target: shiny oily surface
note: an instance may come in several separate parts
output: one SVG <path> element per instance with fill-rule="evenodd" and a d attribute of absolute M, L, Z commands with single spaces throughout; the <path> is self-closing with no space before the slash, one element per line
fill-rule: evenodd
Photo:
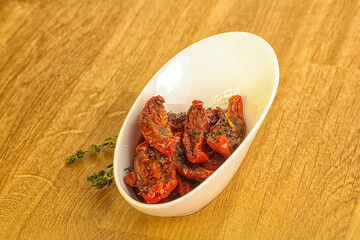
<path fill-rule="evenodd" d="M 7 0 L 0 3 L 0 141 L 0 239 L 6 239 L 198 239 L 358 239 L 360 235 L 360 163 L 359 133 L 360 125 L 359 97 L 360 61 L 360 14 L 358 1 L 321 0 L 284 1 L 252 0 L 144 1 L 52 0 L 34 1 Z M 76 150 L 118 133 L 131 106 L 149 80 L 167 61 L 184 48 L 206 37 L 229 31 L 251 32 L 265 39 L 276 51 L 281 73 L 278 90 L 272 106 L 240 167 L 226 188 L 216 198 L 200 211 L 185 217 L 169 218 L 154 217 L 143 213 L 130 206 L 119 193 L 115 184 L 100 191 L 90 187 L 85 177 L 104 168 L 113 161 L 113 150 L 104 151 L 98 156 L 90 154 L 69 167 L 64 164 L 65 158 Z"/>

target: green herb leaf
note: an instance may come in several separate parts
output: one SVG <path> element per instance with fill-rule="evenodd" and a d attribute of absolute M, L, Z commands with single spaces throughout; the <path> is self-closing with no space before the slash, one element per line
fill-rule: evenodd
<path fill-rule="evenodd" d="M 71 155 L 66 159 L 66 163 L 69 164 L 73 163 L 76 159 L 79 159 L 83 157 L 84 155 L 84 151 L 82 150 L 78 150 L 75 154 Z"/>
<path fill-rule="evenodd" d="M 102 170 L 97 173 L 93 173 L 92 175 L 87 177 L 87 180 L 91 182 L 92 183 L 92 187 L 96 187 L 97 189 L 101 189 L 107 185 L 109 185 L 112 183 L 113 179 L 113 165 L 112 162 L 107 168 L 109 169 L 105 170 Z"/>

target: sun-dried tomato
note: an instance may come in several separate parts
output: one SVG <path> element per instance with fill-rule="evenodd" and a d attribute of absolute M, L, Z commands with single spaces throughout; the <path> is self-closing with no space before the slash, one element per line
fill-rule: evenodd
<path fill-rule="evenodd" d="M 177 186 L 167 197 L 162 199 L 158 202 L 156 203 L 164 203 L 169 202 L 176 199 L 180 197 L 180 194 L 178 192 Z"/>
<path fill-rule="evenodd" d="M 185 112 L 176 113 L 170 112 L 168 114 L 168 121 L 170 128 L 174 135 L 179 132 L 184 132 L 184 125 L 186 116 Z M 211 126 L 215 125 L 223 114 L 225 113 L 225 111 L 219 107 L 213 108 L 207 108 L 206 110 L 206 114 L 208 121 L 210 125 Z"/>
<path fill-rule="evenodd" d="M 184 132 L 184 125 L 186 114 L 187 113 L 181 112 L 182 113 L 177 113 L 169 112 L 168 115 L 168 120 L 170 128 L 174 135 L 179 132 Z"/>
<path fill-rule="evenodd" d="M 210 108 L 210 107 L 206 109 L 206 113 L 208 121 L 210 125 L 211 126 L 215 125 L 219 120 L 221 116 L 225 113 L 224 110 L 219 107 L 214 108 Z"/>
<path fill-rule="evenodd" d="M 163 105 L 165 101 L 162 96 L 155 96 L 148 100 L 141 114 L 139 123 L 138 124 L 141 131 L 144 137 L 151 147 L 156 149 L 167 156 L 169 156 L 173 154 L 175 150 L 175 146 L 178 141 L 180 141 L 179 137 L 174 137 L 168 124 L 168 115 Z"/>
<path fill-rule="evenodd" d="M 178 184 L 177 186 L 177 190 L 180 196 L 182 196 L 186 194 L 192 190 L 191 187 L 191 185 L 189 181 L 185 178 L 180 175 L 177 175 Z"/>
<path fill-rule="evenodd" d="M 214 153 L 207 162 L 201 164 L 201 168 L 202 167 L 205 169 L 214 171 L 220 167 L 223 163 L 225 161 L 225 157 L 218 153 Z"/>
<path fill-rule="evenodd" d="M 127 184 L 133 187 L 136 187 L 136 176 L 134 171 L 131 172 L 127 175 L 124 177 L 123 181 Z"/>
<path fill-rule="evenodd" d="M 198 163 L 205 162 L 209 160 L 208 153 L 209 149 L 206 143 L 205 136 L 209 132 L 210 128 L 209 122 L 208 122 L 205 110 L 203 107 L 203 102 L 198 100 L 194 100 L 191 107 L 190 107 L 186 116 L 185 123 L 183 139 L 186 154 L 189 161 L 194 163 Z"/>
<path fill-rule="evenodd" d="M 134 160 L 134 168 L 136 176 L 136 185 L 139 190 L 139 194 L 144 198 L 147 203 L 155 203 L 166 197 L 171 193 L 178 183 L 176 177 L 176 173 L 174 165 L 168 157 L 164 155 L 154 148 L 150 147 L 148 143 L 144 142 L 137 147 L 137 154 Z"/>
<path fill-rule="evenodd" d="M 189 162 L 186 158 L 186 156 L 184 148 L 181 143 L 178 143 L 176 147 L 176 151 L 175 152 L 171 157 L 173 163 L 174 163 L 177 173 L 187 178 L 188 179 L 199 181 L 203 181 L 213 173 L 213 171 L 205 169 L 201 167 L 197 164 Z"/>
<path fill-rule="evenodd" d="M 214 151 L 218 152 L 227 158 L 231 155 L 244 139 L 246 132 L 246 127 L 243 114 L 243 104 L 241 96 L 237 95 L 233 95 L 229 100 L 229 104 L 227 112 L 223 115 L 221 117 L 217 124 L 211 127 L 211 132 L 207 134 L 207 138 L 206 140 L 208 144 Z"/>

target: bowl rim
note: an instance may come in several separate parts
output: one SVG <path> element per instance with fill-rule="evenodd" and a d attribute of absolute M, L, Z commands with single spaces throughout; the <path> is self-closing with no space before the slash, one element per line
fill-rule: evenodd
<path fill-rule="evenodd" d="M 266 106 L 266 107 L 256 123 L 245 137 L 239 146 L 224 163 L 207 178 L 191 191 L 183 196 L 168 202 L 164 203 L 156 203 L 152 204 L 146 203 L 141 202 L 131 197 L 122 187 L 119 181 L 123 179 L 118 179 L 118 165 L 116 159 L 119 159 L 119 137 L 118 137 L 114 154 L 113 164 L 114 168 L 114 177 L 117 188 L 124 199 L 130 204 L 137 208 L 141 208 L 158 209 L 168 207 L 175 205 L 184 200 L 190 197 L 198 192 L 200 186 L 208 182 L 213 178 L 227 165 L 228 165 L 233 156 L 243 148 L 249 140 L 251 135 L 256 134 L 258 128 L 259 128 L 267 114 L 271 106 L 276 94 L 278 88 L 280 75 L 279 64 L 274 50 L 268 42 L 262 38 L 252 33 L 247 32 L 235 31 L 230 32 L 226 32 L 213 35 L 202 39 L 193 43 L 182 50 L 176 54 L 170 59 L 152 76 L 148 82 L 155 76 L 158 71 L 182 52 L 200 42 L 208 39 L 217 37 L 221 35 L 230 35 L 235 34 L 248 35 L 256 38 L 262 41 L 269 49 L 274 60 L 275 66 L 275 81 L 269 101 Z M 146 84 L 135 100 L 123 123 L 118 135 L 119 136 L 123 130 L 123 126 L 126 126 L 128 121 L 134 110 L 133 106 L 140 100 L 139 97 L 148 84 Z"/>

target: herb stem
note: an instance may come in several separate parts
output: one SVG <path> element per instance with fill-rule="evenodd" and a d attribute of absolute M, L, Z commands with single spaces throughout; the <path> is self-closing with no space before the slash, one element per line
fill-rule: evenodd
<path fill-rule="evenodd" d="M 94 150 L 95 153 L 100 153 L 100 150 L 101 148 L 106 146 L 110 148 L 115 148 L 117 137 L 118 136 L 115 136 L 107 138 L 104 141 L 99 144 L 90 144 L 87 150 L 79 150 L 74 154 L 70 155 L 67 159 L 66 157 L 66 163 L 68 164 L 72 164 L 76 159 L 80 159 L 83 158 L 84 154 L 93 150 Z"/>
<path fill-rule="evenodd" d="M 112 183 L 113 179 L 113 165 L 112 163 L 108 166 L 106 167 L 109 169 L 105 170 L 102 170 L 97 173 L 93 173 L 93 175 L 87 177 L 87 180 L 91 182 L 92 183 L 92 187 L 96 187 L 96 188 L 100 189 L 107 185 L 109 185 Z"/>

